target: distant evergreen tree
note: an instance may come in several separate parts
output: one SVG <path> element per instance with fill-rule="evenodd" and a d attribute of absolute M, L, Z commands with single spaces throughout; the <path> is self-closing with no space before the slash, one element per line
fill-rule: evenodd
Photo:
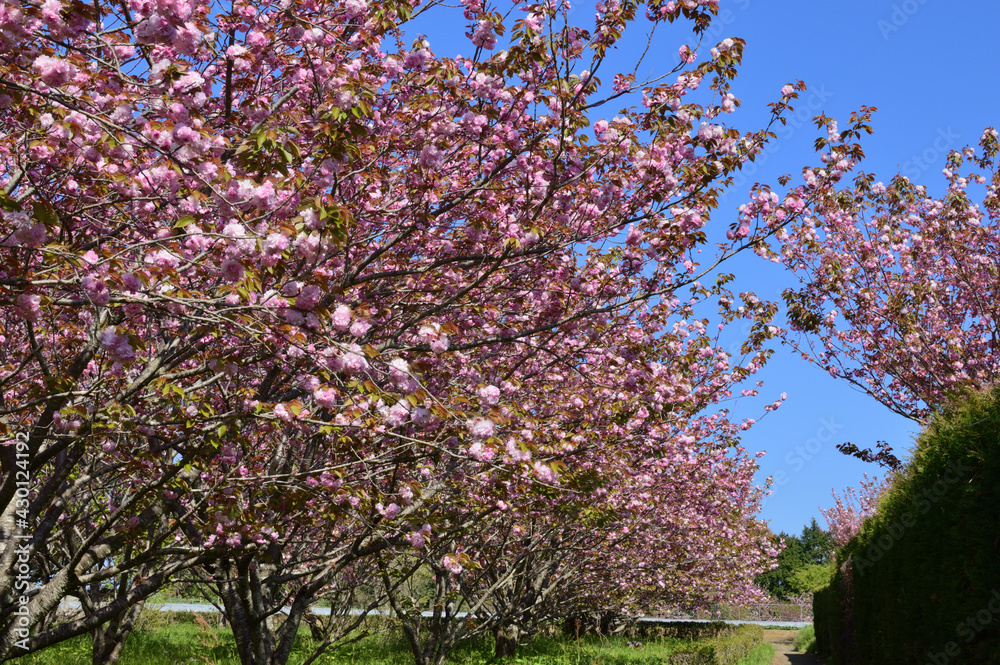
<path fill-rule="evenodd" d="M 802 531 L 801 535 L 797 536 L 782 532 L 777 535 L 785 540 L 785 548 L 777 557 L 778 567 L 759 575 L 755 578 L 757 585 L 775 598 L 782 601 L 811 590 L 803 587 L 802 575 L 797 581 L 795 575 L 810 566 L 829 564 L 832 560 L 834 550 L 830 534 L 822 529 L 814 518 Z"/>

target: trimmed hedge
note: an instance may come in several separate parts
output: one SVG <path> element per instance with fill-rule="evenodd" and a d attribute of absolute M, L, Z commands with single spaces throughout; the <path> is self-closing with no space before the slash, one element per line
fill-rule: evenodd
<path fill-rule="evenodd" d="M 736 665 L 743 659 L 752 653 L 763 641 L 763 627 L 756 625 L 742 625 L 729 632 L 696 647 L 690 651 L 673 655 L 669 661 L 670 665 Z"/>
<path fill-rule="evenodd" d="M 861 665 L 889 663 L 942 664 L 1000 664 L 1000 389 L 967 397 L 931 422 L 918 440 L 913 459 L 880 502 L 877 514 L 863 525 L 861 531 L 838 555 L 838 569 L 830 585 L 814 596 L 814 614 L 818 647 L 832 653 L 834 665 Z"/>
<path fill-rule="evenodd" d="M 643 621 L 634 625 L 626 632 L 633 636 L 644 636 L 667 637 L 685 640 L 702 640 L 711 639 L 734 632 L 738 626 L 721 621 L 705 622 L 683 621 L 661 622 L 651 622 Z"/>

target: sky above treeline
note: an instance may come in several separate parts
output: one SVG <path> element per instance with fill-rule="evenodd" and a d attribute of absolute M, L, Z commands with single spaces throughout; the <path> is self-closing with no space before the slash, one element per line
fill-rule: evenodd
<path fill-rule="evenodd" d="M 863 105 L 879 108 L 873 119 L 874 134 L 862 140 L 866 158 L 860 168 L 887 182 L 898 172 L 938 195 L 946 189 L 942 172 L 948 151 L 977 143 L 985 127 L 1000 125 L 1000 92 L 996 84 L 1000 57 L 993 43 L 1000 5 L 992 1 L 949 3 L 938 0 L 719 0 L 719 14 L 697 51 L 704 53 L 729 36 L 746 40 L 743 63 L 733 89 L 742 107 L 722 121 L 747 132 L 764 126 L 769 116 L 768 102 L 778 101 L 783 84 L 801 79 L 807 86 L 768 151 L 738 177 L 712 216 L 716 230 L 729 225 L 754 182 L 770 183 L 779 193 L 778 176 L 820 163 L 812 142 L 823 134 L 811 121 L 821 111 L 846 126 L 851 113 Z M 899 454 L 908 451 L 920 426 L 890 411 L 871 398 L 799 359 L 788 348 L 780 348 L 757 378 L 765 381 L 760 398 L 733 405 L 739 416 L 757 417 L 765 403 L 786 392 L 788 401 L 745 433 L 744 444 L 750 451 L 762 451 L 760 481 L 770 475 L 775 481 L 761 513 L 775 532 L 798 533 L 813 517 L 825 525 L 818 508 L 832 506 L 831 491 L 859 485 L 864 473 L 882 475 L 878 467 L 840 454 L 834 446 L 845 441 L 872 448 L 878 440 L 887 440 Z M 406 42 L 424 33 L 438 56 L 473 55 L 459 9 L 440 7 L 407 29 Z M 732 262 L 725 270 L 738 274 L 738 288 L 754 290 L 760 297 L 779 301 L 781 290 L 796 283 L 781 267 L 751 256 Z M 638 74 L 664 73 L 678 63 L 677 48 L 697 41 L 685 27 L 673 26 L 657 34 Z M 602 78 L 609 82 L 614 65 L 629 69 L 646 47 L 646 22 L 642 19 L 605 68 Z M 570 19 L 586 27 L 592 20 L 594 3 L 577 2 Z M 614 104 L 594 110 L 592 120 L 614 116 Z"/>

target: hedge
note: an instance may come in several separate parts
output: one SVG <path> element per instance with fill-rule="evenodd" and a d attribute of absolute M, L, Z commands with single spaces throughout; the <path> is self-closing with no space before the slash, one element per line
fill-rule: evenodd
<path fill-rule="evenodd" d="M 832 653 L 832 665 L 865 665 L 878 663 L 953 664 L 1000 664 L 1000 389 L 966 397 L 932 420 L 918 440 L 912 459 L 879 503 L 877 515 L 865 522 L 860 533 L 837 554 L 838 568 L 830 585 L 814 595 L 814 613 L 818 647 Z"/>
<path fill-rule="evenodd" d="M 669 661 L 670 665 L 735 665 L 749 654 L 763 642 L 763 627 L 756 625 L 741 625 L 733 630 L 697 646 L 688 651 L 672 655 Z"/>

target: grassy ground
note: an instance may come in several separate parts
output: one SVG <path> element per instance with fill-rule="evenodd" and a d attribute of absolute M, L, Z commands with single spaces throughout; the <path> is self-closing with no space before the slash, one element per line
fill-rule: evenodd
<path fill-rule="evenodd" d="M 801 629 L 795 637 L 794 646 L 796 650 L 802 653 L 816 653 L 816 642 L 814 625 L 810 625 Z"/>
<path fill-rule="evenodd" d="M 130 637 L 119 665 L 240 665 L 232 632 L 224 629 L 213 629 L 209 632 L 193 624 L 173 624 L 151 631 L 137 631 Z M 667 638 L 646 642 L 638 648 L 628 646 L 626 637 L 609 638 L 591 637 L 576 641 L 540 637 L 520 650 L 514 663 L 521 665 L 648 665 L 662 663 L 665 657 L 688 646 L 690 642 Z M 362 663 L 369 665 L 410 665 L 414 660 L 401 636 L 383 634 L 370 637 L 325 655 L 317 662 L 323 665 L 344 665 Z M 89 663 L 91 651 L 89 637 L 84 636 L 62 643 L 42 652 L 14 660 L 19 665 L 72 665 Z M 491 640 L 481 640 L 462 645 L 453 652 L 451 662 L 469 665 L 485 665 L 493 662 Z M 311 641 L 302 634 L 289 665 L 300 664 L 311 651 Z"/>
<path fill-rule="evenodd" d="M 762 643 L 747 657 L 740 661 L 739 665 L 771 665 L 773 661 L 775 653 L 775 648 L 773 644 L 766 643 Z"/>
<path fill-rule="evenodd" d="M 126 646 L 119 665 L 240 665 L 231 631 L 187 622 L 157 622 L 133 633 Z M 645 638 L 640 646 L 629 645 L 629 638 L 588 636 L 578 641 L 560 637 L 539 636 L 529 644 L 522 647 L 512 665 L 662 665 L 671 655 L 692 646 L 694 642 L 672 638 Z M 372 635 L 321 657 L 317 662 L 321 665 L 412 665 L 413 659 L 401 634 L 380 626 Z M 57 645 L 40 653 L 14 660 L 19 665 L 88 665 L 91 659 L 90 638 L 84 636 Z M 494 665 L 492 640 L 488 638 L 463 644 L 451 654 L 450 662 L 465 665 Z M 313 651 L 308 631 L 302 630 L 289 665 L 298 665 Z M 773 654 L 773 646 L 764 644 L 739 665 L 770 665 Z"/>

